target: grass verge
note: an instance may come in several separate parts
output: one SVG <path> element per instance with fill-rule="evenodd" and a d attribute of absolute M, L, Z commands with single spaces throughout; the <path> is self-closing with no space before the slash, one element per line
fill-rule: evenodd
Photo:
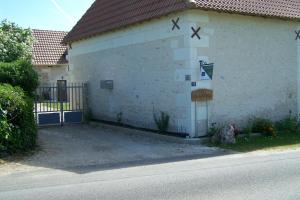
<path fill-rule="evenodd" d="M 218 145 L 218 147 L 226 149 L 228 149 L 239 152 L 249 152 L 259 150 L 281 150 L 293 148 L 300 148 L 300 132 L 296 133 L 284 132 L 280 132 L 277 137 L 265 136 L 260 136 L 246 137 L 248 136 L 238 138 L 236 144 L 226 145 Z"/>
<path fill-rule="evenodd" d="M 60 110 L 61 103 L 60 105 L 60 103 L 56 103 L 52 102 L 50 103 L 41 103 L 41 106 L 44 107 L 48 107 L 49 110 L 51 110 L 55 111 Z M 72 110 L 72 105 L 71 107 L 70 103 L 63 103 L 63 110 L 70 110 L 68 109 Z"/>

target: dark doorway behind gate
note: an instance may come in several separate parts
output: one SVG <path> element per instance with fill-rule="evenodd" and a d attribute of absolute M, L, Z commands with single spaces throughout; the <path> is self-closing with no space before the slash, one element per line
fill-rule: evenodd
<path fill-rule="evenodd" d="M 67 102 L 68 100 L 67 85 L 67 81 L 65 80 L 58 80 L 57 83 L 57 91 L 58 101 L 61 102 L 61 101 L 63 102 Z"/>
<path fill-rule="evenodd" d="M 39 87 L 36 92 L 35 105 L 34 110 L 37 124 L 40 126 L 51 125 L 62 125 L 66 123 L 79 123 L 83 122 L 85 113 L 87 109 L 87 83 L 68 83 L 64 80 L 59 80 L 56 84 L 52 84 L 44 85 Z"/>

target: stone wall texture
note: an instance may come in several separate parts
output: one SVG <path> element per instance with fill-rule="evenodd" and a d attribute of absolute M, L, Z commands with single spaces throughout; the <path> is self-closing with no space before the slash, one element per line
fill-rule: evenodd
<path fill-rule="evenodd" d="M 70 55 L 71 69 L 74 80 L 89 81 L 89 104 L 93 117 L 98 119 L 110 121 L 116 121 L 118 113 L 122 113 L 122 122 L 139 127 L 155 129 L 154 117 L 154 113 L 159 115 L 161 111 L 170 115 L 170 131 L 182 133 L 186 133 L 190 132 L 190 120 L 191 122 L 190 103 L 191 83 L 185 80 L 185 76 L 190 74 L 188 63 L 189 58 L 188 37 L 185 32 L 181 32 L 177 30 L 172 31 L 172 27 L 171 18 L 163 18 L 165 19 L 156 20 L 152 23 L 146 23 L 139 26 L 95 38 L 90 41 L 83 41 L 79 43 L 74 43 Z M 114 80 L 114 89 L 101 89 L 100 84 L 102 80 Z"/>
<path fill-rule="evenodd" d="M 41 85 L 54 84 L 56 84 L 57 80 L 62 80 L 62 78 L 65 80 L 70 80 L 69 77 L 68 65 L 61 65 L 59 66 L 35 66 L 35 69 L 38 73 L 39 79 Z"/>
<path fill-rule="evenodd" d="M 291 111 L 296 114 L 297 110 L 298 69 L 297 44 L 295 40 L 295 31 L 299 23 L 274 19 L 270 19 L 192 10 L 178 13 L 89 39 L 73 43 L 69 53 L 71 80 L 79 82 L 84 81 L 89 81 L 89 105 L 94 117 L 101 120 L 116 121 L 118 113 L 122 113 L 123 123 L 146 128 L 156 128 L 153 119 L 153 114 L 163 111 L 169 114 L 171 118 L 171 124 L 170 131 L 188 133 L 192 136 L 198 136 L 205 135 L 207 131 L 207 115 L 201 112 L 208 110 L 208 123 L 223 123 L 232 122 L 243 125 L 251 117 L 265 117 L 275 120 L 281 119 Z M 208 88 L 214 90 L 214 99 L 207 103 L 195 103 L 191 101 L 191 91 L 199 88 Z M 200 81 L 200 60 L 215 63 L 214 76 L 213 81 Z M 101 89 L 100 84 L 101 80 L 114 80 L 114 89 Z M 197 28 L 201 27 L 199 34 L 202 39 L 190 38 L 193 33 L 191 27 Z M 180 29 L 172 30 L 172 19 L 176 19 L 180 18 L 179 23 Z M 190 75 L 192 80 L 186 80 L 186 75 Z M 196 82 L 196 86 L 191 87 L 191 82 Z M 208 105 L 208 109 L 203 108 Z"/>
<path fill-rule="evenodd" d="M 210 123 L 226 123 L 230 122 L 242 125 L 246 123 L 250 118 L 257 117 L 263 117 L 274 120 L 279 120 L 288 115 L 290 111 L 297 116 L 297 88 L 299 76 L 298 75 L 298 61 L 297 44 L 295 30 L 298 30 L 299 22 L 291 22 L 282 20 L 274 19 L 207 12 L 200 14 L 196 11 L 189 11 L 189 15 L 197 25 L 201 26 L 203 35 L 209 38 L 209 43 L 207 47 L 199 46 L 191 47 L 194 62 L 204 57 L 207 61 L 215 64 L 214 77 L 210 84 L 210 88 L 214 90 L 214 98 L 210 106 Z M 208 20 L 206 24 L 202 22 L 203 16 L 207 16 Z M 206 84 L 200 82 L 199 87 Z M 200 73 L 196 70 L 193 74 Z"/>

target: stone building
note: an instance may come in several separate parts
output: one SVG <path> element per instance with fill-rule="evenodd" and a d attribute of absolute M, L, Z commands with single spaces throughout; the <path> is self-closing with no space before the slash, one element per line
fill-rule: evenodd
<path fill-rule="evenodd" d="M 96 0 L 63 41 L 69 45 L 70 79 L 89 82 L 89 103 L 93 116 L 97 119 L 116 122 L 121 113 L 123 123 L 135 126 L 156 129 L 152 113 L 165 112 L 170 115 L 170 131 L 189 134 L 192 138 L 207 135 L 208 127 L 213 123 L 220 124 L 230 122 L 243 126 L 250 117 L 265 117 L 275 120 L 283 119 L 290 112 L 298 114 L 300 110 L 300 2 L 296 0 L 279 0 L 275 1 L 263 0 L 221 0 L 217 1 L 207 0 L 146 0 L 132 1 L 110 0 Z"/>
<path fill-rule="evenodd" d="M 41 85 L 56 84 L 58 80 L 68 80 L 68 74 L 69 70 L 67 58 L 68 53 L 66 44 L 62 44 L 63 39 L 67 34 L 67 32 L 60 31 L 40 30 L 34 29 L 33 34 L 35 41 L 33 48 L 33 63 L 37 72 L 38 72 Z"/>

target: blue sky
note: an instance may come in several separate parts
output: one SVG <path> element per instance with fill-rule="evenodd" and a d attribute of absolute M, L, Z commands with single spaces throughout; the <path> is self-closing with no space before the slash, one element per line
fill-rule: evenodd
<path fill-rule="evenodd" d="M 26 28 L 30 27 L 31 28 L 39 29 L 56 30 L 68 31 L 72 28 L 94 1 L 95 0 L 0 0 L 0 22 L 4 19 L 14 22 L 22 27 Z"/>

